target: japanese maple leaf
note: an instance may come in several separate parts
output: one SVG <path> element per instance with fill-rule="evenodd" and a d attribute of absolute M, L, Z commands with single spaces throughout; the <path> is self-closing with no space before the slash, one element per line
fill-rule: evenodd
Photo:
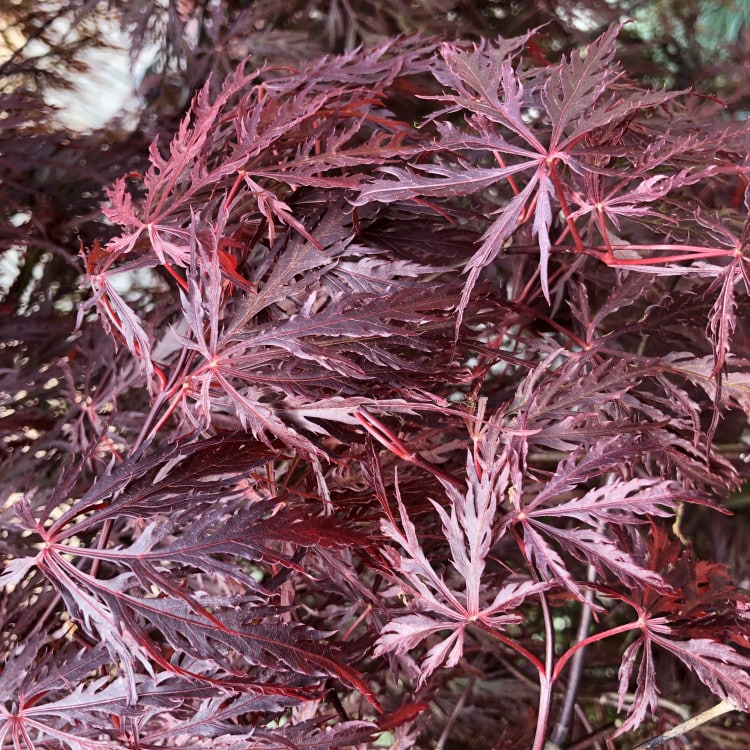
<path fill-rule="evenodd" d="M 687 497 L 675 483 L 652 479 L 635 479 L 627 481 L 616 479 L 572 499 L 559 499 L 611 466 L 608 453 L 614 441 L 610 438 L 597 444 L 584 456 L 579 459 L 574 455 L 562 462 L 548 482 L 528 498 L 522 491 L 511 494 L 513 509 L 502 521 L 503 528 L 513 528 L 518 535 L 523 553 L 545 580 L 553 580 L 563 585 L 578 597 L 583 597 L 581 586 L 570 570 L 570 558 L 588 561 L 604 577 L 610 570 L 618 579 L 658 587 L 664 584 L 656 572 L 643 567 L 608 531 L 615 526 L 645 523 L 648 517 L 663 517 L 671 515 L 676 504 Z"/>
<path fill-rule="evenodd" d="M 282 621 L 286 609 L 266 606 L 270 593 L 227 561 L 241 558 L 259 564 L 299 570 L 298 558 L 282 553 L 277 547 L 291 542 L 300 549 L 313 546 L 329 547 L 368 546 L 361 536 L 317 518 L 318 506 L 301 506 L 271 498 L 248 500 L 247 476 L 253 467 L 268 461 L 274 451 L 242 434 L 160 447 L 152 453 L 138 451 L 95 484 L 77 503 L 48 524 L 48 513 L 69 495 L 72 479 L 61 482 L 38 519 L 27 502 L 18 501 L 17 513 L 25 529 L 43 540 L 32 555 L 12 559 L 0 579 L 0 584 L 21 585 L 35 567 L 61 595 L 69 614 L 89 636 L 105 644 L 113 661 L 122 665 L 132 698 L 137 694 L 138 666 L 153 674 L 156 665 L 168 673 L 200 680 L 202 676 L 178 666 L 164 655 L 165 643 L 175 652 L 212 663 L 231 679 L 241 674 L 234 661 L 241 657 L 249 665 L 310 675 L 339 675 L 360 685 L 375 701 L 368 687 L 324 639 L 324 634 L 303 626 Z M 111 548 L 80 547 L 75 540 L 119 519 L 135 516 L 144 526 L 132 543 Z M 231 581 L 244 584 L 242 595 Z M 83 559 L 94 562 L 93 567 L 80 564 Z M 101 563 L 107 564 L 106 575 L 100 572 Z"/>
<path fill-rule="evenodd" d="M 648 713 L 656 711 L 658 694 L 656 670 L 654 664 L 654 649 L 659 648 L 676 658 L 692 671 L 715 695 L 744 711 L 750 710 L 750 658 L 741 654 L 725 642 L 736 632 L 740 643 L 745 642 L 746 622 L 736 604 L 746 602 L 747 596 L 735 588 L 722 565 L 695 561 L 690 550 L 682 550 L 678 541 L 667 537 L 666 532 L 654 526 L 647 544 L 648 567 L 662 575 L 669 588 L 657 590 L 647 584 L 635 589 L 632 596 L 618 595 L 637 610 L 639 635 L 625 650 L 619 672 L 620 681 L 619 690 L 621 709 L 637 664 L 636 689 L 627 719 L 617 731 L 618 735 L 637 727 Z"/>
<path fill-rule="evenodd" d="M 717 293 L 709 317 L 708 332 L 712 339 L 714 351 L 714 365 L 711 375 L 715 376 L 721 373 L 725 365 L 726 359 L 731 350 L 731 339 L 736 327 L 737 320 L 736 305 L 736 291 L 738 286 L 743 286 L 746 294 L 750 295 L 750 259 L 747 254 L 750 241 L 750 218 L 746 217 L 740 232 L 731 231 L 726 221 L 720 221 L 718 216 L 714 218 L 699 214 L 698 219 L 718 245 L 726 247 L 733 251 L 733 259 L 723 270 L 719 271 L 705 293 L 706 299 Z M 744 207 L 746 212 L 750 213 L 750 187 L 745 192 Z"/>
<path fill-rule="evenodd" d="M 65 643 L 54 651 L 43 647 L 38 639 L 32 638 L 6 655 L 6 665 L 0 680 L 0 691 L 5 699 L 0 707 L 0 748 L 13 747 L 19 750 L 35 750 L 53 746 L 79 750 L 83 748 L 98 750 L 121 746 L 117 743 L 114 717 L 135 716 L 142 710 L 159 705 L 161 700 L 143 696 L 140 708 L 134 708 L 125 678 L 107 675 L 107 651 L 102 645 L 79 650 Z"/>
<path fill-rule="evenodd" d="M 469 51 L 454 43 L 441 46 L 442 65 L 435 74 L 442 86 L 455 92 L 433 97 L 448 104 L 443 112 L 467 112 L 468 133 L 460 132 L 434 115 L 439 134 L 434 143 L 424 146 L 424 151 L 486 152 L 488 158 L 501 161 L 497 168 L 477 167 L 461 160 L 448 165 L 415 163 L 410 169 L 386 167 L 382 170 L 396 179 L 377 180 L 361 187 L 355 205 L 426 197 L 468 195 L 505 180 L 513 187 L 513 196 L 496 212 L 497 217 L 484 234 L 482 244 L 466 267 L 468 275 L 459 310 L 459 321 L 482 269 L 491 263 L 523 222 L 533 215 L 532 230 L 538 239 L 540 279 L 545 297 L 549 300 L 548 264 L 551 250 L 550 229 L 556 208 L 570 213 L 560 177 L 560 168 L 582 175 L 594 168 L 582 143 L 588 134 L 673 98 L 677 93 L 632 91 L 614 85 L 622 73 L 614 63 L 615 41 L 620 27 L 614 26 L 584 50 L 572 53 L 570 58 L 531 74 L 515 66 L 519 43 L 500 42 L 499 46 L 481 45 Z M 541 106 L 550 124 L 536 128 L 525 119 L 531 106 Z"/>
<path fill-rule="evenodd" d="M 550 584 L 524 580 L 508 582 L 491 595 L 483 578 L 487 556 L 496 538 L 494 519 L 498 500 L 507 489 L 509 470 L 505 452 L 496 451 L 499 437 L 497 425 L 492 425 L 483 441 L 484 454 L 477 465 L 471 452 L 467 460 L 467 484 L 465 492 L 446 481 L 442 482 L 450 501 L 450 513 L 433 501 L 433 505 L 442 521 L 442 530 L 450 550 L 450 564 L 463 582 L 463 591 L 456 590 L 439 574 L 421 546 L 416 530 L 398 493 L 397 498 L 403 532 L 390 519 L 382 522 L 383 532 L 404 550 L 398 563 L 402 586 L 415 597 L 415 609 L 427 612 L 399 616 L 386 625 L 378 639 L 376 653 L 405 653 L 437 633 L 448 631 L 447 637 L 430 647 L 420 667 L 420 684 L 440 665 L 455 666 L 463 653 L 465 631 L 468 625 L 477 625 L 493 633 L 522 619 L 517 610 L 526 598 L 545 590 Z"/>

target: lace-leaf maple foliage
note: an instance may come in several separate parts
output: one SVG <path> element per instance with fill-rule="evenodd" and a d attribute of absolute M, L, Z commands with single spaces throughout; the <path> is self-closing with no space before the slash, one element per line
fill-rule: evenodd
<path fill-rule="evenodd" d="M 2 388 L 19 410 L 31 387 L 49 413 L 23 407 L 42 435 L 22 438 L 20 415 L 3 417 L 9 445 L 3 509 L 3 696 L 0 747 L 422 748 L 472 741 L 477 747 L 544 747 L 562 710 L 576 653 L 587 651 L 575 738 L 607 728 L 613 742 L 635 742 L 674 720 L 659 699 L 688 700 L 692 711 L 722 698 L 750 712 L 749 600 L 720 561 L 698 559 L 684 517 L 720 518 L 744 468 L 720 447 L 743 439 L 747 414 L 747 126 L 691 93 L 642 88 L 616 63 L 618 25 L 594 41 L 555 62 L 540 58 L 533 34 L 472 44 L 406 36 L 337 55 L 313 57 L 298 68 L 244 62 L 224 76 L 217 70 L 195 95 L 169 143 L 153 140 L 146 166 L 115 179 L 102 212 L 114 230 L 82 246 L 84 294 L 76 305 L 78 333 L 58 347 L 52 374 L 72 407 L 65 414 L 42 396 L 52 376 L 33 372 L 33 351 L 2 372 Z M 592 626 L 576 639 L 576 621 L 592 609 Z M 617 696 L 606 708 L 597 699 L 610 691 Z M 121 281 L 141 279 L 137 295 Z M 34 477 L 47 461 L 50 478 Z"/>

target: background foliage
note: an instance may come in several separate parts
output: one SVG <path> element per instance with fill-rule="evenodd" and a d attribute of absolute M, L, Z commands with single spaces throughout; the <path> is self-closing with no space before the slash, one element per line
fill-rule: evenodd
<path fill-rule="evenodd" d="M 735 711 L 690 733 L 695 748 L 744 747 L 750 706 L 747 509 L 748 322 L 747 41 L 744 4 L 384 1 L 50 2 L 1 3 L 5 52 L 0 68 L 0 259 L 4 265 L 0 346 L 2 550 L 0 747 L 423 748 L 631 748 L 722 700 Z M 116 23 L 131 42 L 132 58 L 151 61 L 140 83 L 138 112 L 82 133 L 65 129 L 49 102 L 84 75 L 86 52 L 109 44 L 102 30 Z"/>

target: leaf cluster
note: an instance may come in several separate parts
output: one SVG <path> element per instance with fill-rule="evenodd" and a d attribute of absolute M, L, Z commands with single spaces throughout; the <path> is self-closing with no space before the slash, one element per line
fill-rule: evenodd
<path fill-rule="evenodd" d="M 436 2 L 411 22 L 436 35 L 398 36 L 400 3 L 339 3 L 317 16 L 308 3 L 125 3 L 121 21 L 139 37 L 167 39 L 152 75 L 181 72 L 184 101 L 145 105 L 138 131 L 108 144 L 102 132 L 79 136 L 94 156 L 73 160 L 71 136 L 44 124 L 45 103 L 31 86 L 8 88 L 9 115 L 1 124 L 8 222 L 0 250 L 24 258 L 3 297 L 0 445 L 3 457 L 0 628 L 3 656 L 0 748 L 391 748 L 595 746 L 599 736 L 621 748 L 677 723 L 675 701 L 697 713 L 713 699 L 750 713 L 746 542 L 730 534 L 734 557 L 713 540 L 746 476 L 748 396 L 748 128 L 717 102 L 636 81 L 618 60 L 619 24 L 560 55 L 559 26 L 483 38 L 467 3 L 456 29 L 432 28 L 454 5 Z M 35 149 L 49 164 L 35 172 L 23 164 Z M 276 57 L 299 34 L 298 60 Z M 301 17 L 328 28 L 303 34 Z M 232 46 L 242 36 L 259 51 Z"/>

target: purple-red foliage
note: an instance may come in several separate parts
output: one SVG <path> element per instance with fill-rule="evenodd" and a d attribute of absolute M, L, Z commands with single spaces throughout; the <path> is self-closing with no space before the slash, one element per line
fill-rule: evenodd
<path fill-rule="evenodd" d="M 549 63 L 530 34 L 472 44 L 411 37 L 282 67 L 245 61 L 225 76 L 216 63 L 169 142 L 153 140 L 145 168 L 117 178 L 102 211 L 114 230 L 82 243 L 84 289 L 69 311 L 9 298 L 2 328 L 3 574 L 0 748 L 313 748 L 442 746 L 543 748 L 558 718 L 575 652 L 588 647 L 575 737 L 600 731 L 634 745 L 652 720 L 676 723 L 659 699 L 686 700 L 696 714 L 716 696 L 750 712 L 749 601 L 721 561 L 701 561 L 686 538 L 685 517 L 718 515 L 744 475 L 722 446 L 741 441 L 750 409 L 748 127 L 715 104 L 687 93 L 647 88 L 630 80 L 616 61 L 618 26 L 586 46 Z M 593 609 L 591 628 L 576 641 L 577 622 L 586 607 Z"/>

